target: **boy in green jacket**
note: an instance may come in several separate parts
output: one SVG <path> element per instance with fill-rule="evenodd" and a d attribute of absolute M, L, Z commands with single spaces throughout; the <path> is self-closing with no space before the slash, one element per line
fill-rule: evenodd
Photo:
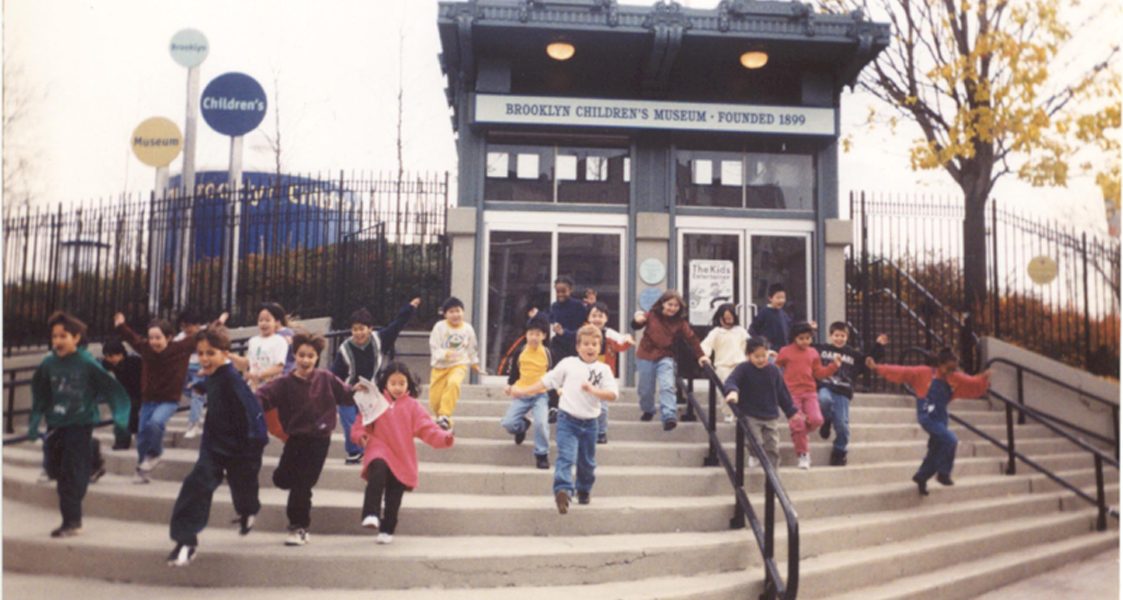
<path fill-rule="evenodd" d="M 45 414 L 48 430 L 59 451 L 50 453 L 47 469 L 57 480 L 57 489 L 63 524 L 51 532 L 51 537 L 68 537 L 80 534 L 82 526 L 81 506 L 91 475 L 91 441 L 93 428 L 100 420 L 98 401 L 107 402 L 111 407 L 115 424 L 122 429 L 128 426 L 130 402 L 125 390 L 79 343 L 86 330 L 86 325 L 68 313 L 60 311 L 51 315 L 47 322 L 51 332 L 52 352 L 45 357 L 32 378 L 32 400 L 28 438 L 33 441 L 40 437 L 39 425 Z"/>

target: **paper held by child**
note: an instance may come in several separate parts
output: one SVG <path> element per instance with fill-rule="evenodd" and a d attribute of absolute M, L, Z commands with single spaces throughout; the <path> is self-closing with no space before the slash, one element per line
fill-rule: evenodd
<path fill-rule="evenodd" d="M 354 400 L 361 413 L 363 426 L 368 425 L 378 419 L 389 407 L 388 403 L 383 394 L 379 392 L 377 386 L 369 380 L 363 377 L 358 377 L 358 383 L 355 387 Z"/>

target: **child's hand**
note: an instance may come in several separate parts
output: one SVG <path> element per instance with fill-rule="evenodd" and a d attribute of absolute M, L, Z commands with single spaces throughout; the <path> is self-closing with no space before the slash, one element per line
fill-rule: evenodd
<path fill-rule="evenodd" d="M 372 391 L 367 384 L 360 381 L 352 386 L 353 391 L 360 392 L 367 392 Z"/>
<path fill-rule="evenodd" d="M 811 326 L 812 330 L 818 331 L 818 326 L 816 321 L 814 320 L 809 320 L 808 323 Z"/>
<path fill-rule="evenodd" d="M 738 396 L 737 392 L 729 392 L 725 397 L 725 402 L 732 404 L 738 404 Z"/>
<path fill-rule="evenodd" d="M 514 396 L 513 392 L 513 388 L 511 385 L 507 385 L 503 387 L 503 394 L 509 397 L 513 397 Z"/>
<path fill-rule="evenodd" d="M 555 323 L 552 328 L 552 330 L 556 335 L 560 335 L 564 334 L 564 329 L 560 323 Z"/>
<path fill-rule="evenodd" d="M 118 312 L 113 315 L 113 323 L 114 327 L 118 327 L 126 322 L 125 316 L 120 312 Z"/>
<path fill-rule="evenodd" d="M 487 371 L 480 367 L 481 366 L 477 363 L 478 364 L 473 364 L 471 368 L 480 375 L 482 376 L 486 376 L 488 374 Z"/>
<path fill-rule="evenodd" d="M 220 325 L 225 325 L 225 324 L 229 317 L 229 312 L 223 312 L 215 321 Z"/>
<path fill-rule="evenodd" d="M 767 357 L 770 361 L 774 361 L 778 356 L 778 352 L 774 350 L 768 350 L 766 355 Z"/>
<path fill-rule="evenodd" d="M 712 365 L 710 358 L 706 356 L 702 356 L 702 357 L 698 359 L 698 363 L 701 367 L 702 366 Z"/>
<path fill-rule="evenodd" d="M 646 313 L 642 311 L 638 311 L 634 313 L 633 319 L 636 323 L 641 324 L 645 323 L 646 319 Z"/>
<path fill-rule="evenodd" d="M 539 311 L 536 307 L 531 307 L 527 312 L 528 319 L 533 318 L 537 315 Z"/>
<path fill-rule="evenodd" d="M 369 441 L 369 435 L 365 433 L 363 433 L 360 438 L 360 446 L 364 446 L 365 447 Z"/>
<path fill-rule="evenodd" d="M 421 303 L 421 298 L 419 297 L 415 297 L 408 303 L 411 305 L 415 308 L 419 307 Z"/>
<path fill-rule="evenodd" d="M 627 334 L 624 338 L 624 343 L 631 346 L 635 346 L 636 345 L 636 341 L 634 337 L 630 334 Z"/>
<path fill-rule="evenodd" d="M 841 367 L 842 365 L 842 360 L 841 356 L 838 355 L 837 354 L 832 362 L 837 367 Z"/>
<path fill-rule="evenodd" d="M 979 375 L 984 378 L 989 380 L 993 373 L 992 369 L 987 369 L 982 372 Z"/>
<path fill-rule="evenodd" d="M 865 363 L 866 367 L 871 370 L 875 369 L 877 365 L 877 364 L 873 357 L 867 357 Z"/>
<path fill-rule="evenodd" d="M 883 334 L 878 335 L 876 339 L 876 343 L 880 345 L 889 345 L 889 338 L 887 334 L 881 333 Z"/>
<path fill-rule="evenodd" d="M 587 381 L 584 381 L 581 386 L 582 391 L 588 393 L 592 393 L 597 389 Z"/>

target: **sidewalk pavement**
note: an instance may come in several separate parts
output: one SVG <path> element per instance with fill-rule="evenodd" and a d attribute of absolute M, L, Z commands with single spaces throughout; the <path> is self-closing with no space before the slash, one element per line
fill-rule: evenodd
<path fill-rule="evenodd" d="M 1115 600 L 1120 598 L 1119 587 L 1120 550 L 1116 549 L 1094 556 L 1083 562 L 1066 565 L 1060 568 L 998 589 L 981 596 L 976 600 L 1053 600 L 1070 599 L 1093 600 Z"/>

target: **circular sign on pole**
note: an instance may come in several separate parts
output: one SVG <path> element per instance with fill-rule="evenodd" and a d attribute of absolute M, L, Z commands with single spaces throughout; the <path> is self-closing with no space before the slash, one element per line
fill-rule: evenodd
<path fill-rule="evenodd" d="M 231 72 L 218 76 L 209 83 L 204 90 L 200 101 L 202 116 L 209 126 L 217 132 L 234 137 L 241 136 L 255 129 L 264 118 L 267 107 L 266 95 L 261 85 L 251 77 L 241 73 Z"/>
<path fill-rule="evenodd" d="M 1041 255 L 1031 259 L 1027 268 L 1027 272 L 1032 281 L 1039 285 L 1046 285 L 1052 282 L 1056 278 L 1058 271 L 1058 265 L 1054 259 L 1045 255 Z"/>
<path fill-rule="evenodd" d="M 131 137 L 131 145 L 134 153 L 141 162 L 152 167 L 166 167 L 178 156 L 182 148 L 182 137 L 178 126 L 172 121 L 163 117 L 152 117 L 140 123 L 134 130 Z"/>
<path fill-rule="evenodd" d="M 205 60 L 209 52 L 209 45 L 207 39 L 203 33 L 194 29 L 183 29 L 176 33 L 171 40 L 169 50 L 173 59 L 182 66 L 189 68 L 197 66 Z"/>

